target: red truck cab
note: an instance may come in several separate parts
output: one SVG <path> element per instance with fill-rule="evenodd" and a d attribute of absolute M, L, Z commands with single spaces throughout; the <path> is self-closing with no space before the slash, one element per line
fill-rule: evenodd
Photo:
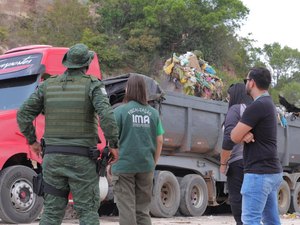
<path fill-rule="evenodd" d="M 16 113 L 18 109 L 23 103 L 35 90 L 41 81 L 50 76 L 63 74 L 66 69 L 62 64 L 63 57 L 69 48 L 53 47 L 49 45 L 30 45 L 9 50 L 0 56 L 0 131 L 1 129 L 0 141 L 0 218 L 4 221 L 11 223 L 29 223 L 36 219 L 42 209 L 43 199 L 33 194 L 32 187 L 32 176 L 39 172 L 42 159 L 30 150 L 26 140 L 19 130 L 16 120 Z M 101 79 L 100 67 L 96 53 L 94 58 L 90 65 L 87 73 Z M 39 115 L 34 122 L 38 139 L 42 138 L 44 131 L 44 119 L 43 115 Z M 99 138 L 103 144 L 99 144 L 99 148 L 104 147 L 104 137 L 102 132 L 99 127 Z"/>

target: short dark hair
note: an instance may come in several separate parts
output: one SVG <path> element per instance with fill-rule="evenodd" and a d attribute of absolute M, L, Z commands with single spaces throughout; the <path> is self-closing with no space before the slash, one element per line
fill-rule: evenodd
<path fill-rule="evenodd" d="M 249 78 L 254 80 L 258 88 L 264 90 L 268 90 L 269 87 L 271 83 L 271 74 L 269 70 L 265 68 L 261 67 L 257 67 L 259 68 L 254 68 L 250 69 L 249 74 Z"/>
<path fill-rule="evenodd" d="M 146 85 L 143 77 L 138 75 L 131 75 L 128 80 L 127 82 L 127 86 L 126 93 L 124 98 L 124 102 L 134 101 L 138 102 L 143 105 L 147 105 L 147 98 Z"/>

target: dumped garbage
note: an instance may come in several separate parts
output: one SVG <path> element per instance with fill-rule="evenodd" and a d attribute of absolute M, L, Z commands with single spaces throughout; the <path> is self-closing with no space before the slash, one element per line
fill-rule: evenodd
<path fill-rule="evenodd" d="M 192 95 L 205 98 L 207 99 L 222 100 L 222 95 L 223 83 L 221 79 L 216 75 L 216 71 L 206 62 L 202 59 L 197 57 L 193 52 L 186 52 L 188 53 L 178 56 L 174 53 L 172 57 L 166 61 L 163 69 L 166 75 L 169 76 L 169 80 L 174 83 L 175 87 L 178 88 L 182 87 L 183 92 L 188 95 Z"/>

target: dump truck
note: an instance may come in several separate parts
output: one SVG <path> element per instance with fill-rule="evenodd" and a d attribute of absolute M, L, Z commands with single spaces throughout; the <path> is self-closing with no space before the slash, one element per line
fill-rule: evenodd
<path fill-rule="evenodd" d="M 223 124 L 228 107 L 227 102 L 217 101 L 183 94 L 175 90 L 164 91 L 162 87 L 169 89 L 170 85 L 155 85 L 155 82 L 148 82 L 149 78 L 146 78 L 147 90 L 153 104 L 160 112 L 163 126 L 165 130 L 162 153 L 155 170 L 155 176 L 152 201 L 150 207 L 152 215 L 158 217 L 172 217 L 178 212 L 186 216 L 200 216 L 204 213 L 208 206 L 217 206 L 223 203 L 227 203 L 228 193 L 226 182 L 226 176 L 220 173 L 219 168 L 220 164 L 219 157 L 222 146 L 223 134 L 222 124 Z M 282 215 L 290 211 L 300 213 L 300 148 L 300 119 L 289 120 L 287 127 L 282 127 L 278 121 L 278 150 L 280 159 L 284 170 L 283 177 L 283 181 L 278 192 L 279 211 Z M 103 80 L 106 86 L 107 91 L 110 97 L 110 101 L 113 106 L 117 106 L 122 103 L 125 91 L 126 81 L 131 74 L 126 74 Z"/>

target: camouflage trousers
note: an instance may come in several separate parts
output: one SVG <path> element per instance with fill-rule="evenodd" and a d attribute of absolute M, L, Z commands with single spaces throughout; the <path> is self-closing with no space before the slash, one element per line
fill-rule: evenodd
<path fill-rule="evenodd" d="M 45 182 L 61 190 L 69 190 L 71 191 L 74 203 L 74 208 L 79 217 L 80 225 L 99 225 L 99 219 L 98 210 L 100 206 L 99 183 L 99 178 L 96 172 L 96 163 L 87 157 L 74 155 L 52 154 L 45 154 L 42 165 L 43 169 L 43 175 Z M 66 207 L 68 203 L 68 198 L 60 197 L 45 193 L 44 210 L 40 222 L 41 225 L 57 225 L 61 224 L 64 216 Z"/>
<path fill-rule="evenodd" d="M 153 172 L 148 172 L 146 173 L 131 173 L 113 174 L 112 181 L 113 184 L 114 200 L 117 205 L 119 212 L 119 225 L 151 225 L 151 218 L 149 212 L 149 207 L 151 202 L 153 181 Z"/>

